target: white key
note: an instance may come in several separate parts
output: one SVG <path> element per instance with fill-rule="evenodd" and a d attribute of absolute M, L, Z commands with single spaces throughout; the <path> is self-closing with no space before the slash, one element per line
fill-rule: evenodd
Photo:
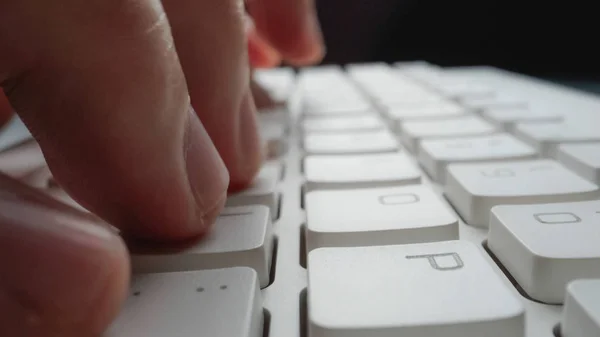
<path fill-rule="evenodd" d="M 305 159 L 304 166 L 307 191 L 321 189 L 346 189 L 399 186 L 413 184 L 419 184 L 421 180 L 421 175 L 417 166 L 403 153 L 353 155 L 341 156 L 309 156 Z"/>
<path fill-rule="evenodd" d="M 489 212 L 493 206 L 505 204 L 526 204 L 567 202 L 587 200 L 600 197 L 600 192 L 598 186 L 589 182 L 570 171 L 560 164 L 551 160 L 541 159 L 537 160 L 527 160 L 498 163 L 450 164 L 447 169 L 445 192 L 451 202 L 469 225 L 485 227 L 489 226 Z"/>
<path fill-rule="evenodd" d="M 488 239 L 489 247 L 503 265 L 529 296 L 541 302 L 559 304 L 564 301 L 566 285 L 573 280 L 581 278 L 600 278 L 600 225 L 600 201 L 586 201 L 584 202 L 526 205 L 513 205 L 497 206 L 492 209 Z"/>
<path fill-rule="evenodd" d="M 444 119 L 450 117 L 456 117 L 465 115 L 468 111 L 468 110 L 454 103 L 446 101 L 439 101 L 437 102 L 411 106 L 409 105 L 399 105 L 390 104 L 385 112 L 387 118 L 392 122 L 392 129 L 396 130 L 400 130 L 400 124 L 407 121 Z"/>
<path fill-rule="evenodd" d="M 563 114 L 555 111 L 540 109 L 535 109 L 523 107 L 515 107 L 513 108 L 493 108 L 487 109 L 481 113 L 482 117 L 497 126 L 507 131 L 513 131 L 514 127 L 519 123 L 542 123 L 553 122 L 557 123 L 563 120 Z"/>
<path fill-rule="evenodd" d="M 264 205 L 269 208 L 272 219 L 276 219 L 278 212 L 278 196 L 277 185 L 281 177 L 282 171 L 282 166 L 278 163 L 269 162 L 264 164 L 257 176 L 249 187 L 239 192 L 229 195 L 226 202 L 226 206 L 232 207 L 235 206 Z"/>
<path fill-rule="evenodd" d="M 295 74 L 292 68 L 272 68 L 270 69 L 258 69 L 254 71 L 254 80 L 271 94 L 271 96 L 275 101 L 286 102 L 289 98 L 294 88 L 295 82 Z"/>
<path fill-rule="evenodd" d="M 343 97 L 312 98 L 312 99 L 303 101 L 302 110 L 305 116 L 335 116 L 352 115 L 369 113 L 373 109 L 372 104 L 362 97 L 358 98 L 354 92 Z"/>
<path fill-rule="evenodd" d="M 259 118 L 260 135 L 266 149 L 266 154 L 269 159 L 274 159 L 283 155 L 287 151 L 288 145 L 288 138 L 286 135 L 285 125 L 281 123 L 274 118 Z"/>
<path fill-rule="evenodd" d="M 558 145 L 562 143 L 587 142 L 600 141 L 600 132 L 596 125 L 578 125 L 566 123 L 521 123 L 515 126 L 515 135 L 534 146 L 535 146 L 542 155 L 555 158 Z"/>
<path fill-rule="evenodd" d="M 329 117 L 313 117 L 304 119 L 302 123 L 303 130 L 308 133 L 327 132 L 360 131 L 370 131 L 381 130 L 385 128 L 384 122 L 375 114 L 366 114 L 368 115 Z"/>
<path fill-rule="evenodd" d="M 130 293 L 118 317 L 103 336 L 108 337 L 195 337 L 201 336 L 220 337 L 263 337 L 263 318 L 262 299 L 255 272 L 247 267 L 204 271 L 138 275 L 133 277 Z"/>
<path fill-rule="evenodd" d="M 5 174 L 14 178 L 20 178 L 29 174 L 42 167 L 46 166 L 45 158 L 38 144 L 35 140 L 32 139 L 25 142 L 12 146 L 4 151 L 0 152 L 0 171 Z"/>
<path fill-rule="evenodd" d="M 530 146 L 508 134 L 501 133 L 485 136 L 469 137 L 446 139 L 436 139 L 424 140 L 420 143 L 418 151 L 418 158 L 420 162 L 429 174 L 437 181 L 441 183 L 445 182 L 447 165 L 451 163 L 486 162 L 491 162 L 507 160 L 533 159 L 537 155 L 535 150 Z"/>
<path fill-rule="evenodd" d="M 266 206 L 258 205 L 259 206 L 235 207 L 226 207 L 217 219 L 211 230 L 195 244 L 179 247 L 163 248 L 157 247 L 136 247 L 132 254 L 132 265 L 134 273 L 152 273 L 214 269 L 245 266 L 254 269 L 258 275 L 261 287 L 266 287 L 269 283 L 273 241 L 272 226 L 269 210 Z"/>
<path fill-rule="evenodd" d="M 600 142 L 595 143 L 585 143 L 563 144 L 558 146 L 557 160 L 583 177 L 597 184 L 600 184 Z"/>
<path fill-rule="evenodd" d="M 462 99 L 461 102 L 462 105 L 478 112 L 483 112 L 487 110 L 494 109 L 500 110 L 503 109 L 526 108 L 529 106 L 528 101 L 520 98 L 508 95 L 504 95 L 496 94 L 495 96 L 487 97 L 470 97 Z"/>
<path fill-rule="evenodd" d="M 307 230 L 307 251 L 322 247 L 342 247 L 416 243 L 437 241 L 458 240 L 458 220 L 429 187 L 421 186 L 395 187 L 340 191 L 316 191 L 306 194 Z"/>
<path fill-rule="evenodd" d="M 492 97 L 496 94 L 493 88 L 487 86 L 480 83 L 470 82 L 465 82 L 459 81 L 452 80 L 448 81 L 444 81 L 441 85 L 436 86 L 438 90 L 444 95 L 451 98 L 460 99 L 470 98 L 477 97 Z"/>
<path fill-rule="evenodd" d="M 524 309 L 520 301 L 502 282 L 475 245 L 464 241 L 448 241 L 431 243 L 389 246 L 339 248 L 323 248 L 312 251 L 308 256 L 308 307 L 309 337 L 366 337 L 524 337 L 525 331 Z"/>
<path fill-rule="evenodd" d="M 360 154 L 377 153 L 394 152 L 399 150 L 399 144 L 395 137 L 387 130 L 375 130 L 377 131 L 353 132 L 341 132 L 333 134 L 319 134 L 313 133 L 305 135 L 304 140 L 304 149 L 309 154 Z"/>
<path fill-rule="evenodd" d="M 568 285 L 568 292 L 563 312 L 563 318 L 561 324 L 562 336 L 569 337 L 585 337 L 600 336 L 600 279 L 595 279 L 591 280 L 577 280 Z"/>
<path fill-rule="evenodd" d="M 489 123 L 477 116 L 467 115 L 466 116 L 434 121 L 408 121 L 401 124 L 399 132 L 403 143 L 406 147 L 412 151 L 416 151 L 418 144 L 422 139 L 435 138 L 442 138 L 474 136 L 495 133 L 496 128 Z"/>

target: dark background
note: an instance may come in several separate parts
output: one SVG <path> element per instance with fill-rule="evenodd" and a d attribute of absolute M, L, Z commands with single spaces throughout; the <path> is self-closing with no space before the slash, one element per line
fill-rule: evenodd
<path fill-rule="evenodd" d="M 342 64 L 359 62 L 421 60 L 444 66 L 477 65 L 490 65 L 534 76 L 557 81 L 588 84 L 600 81 L 600 13 L 594 1 L 553 1 L 439 0 L 315 0 L 328 51 L 324 63 Z"/>

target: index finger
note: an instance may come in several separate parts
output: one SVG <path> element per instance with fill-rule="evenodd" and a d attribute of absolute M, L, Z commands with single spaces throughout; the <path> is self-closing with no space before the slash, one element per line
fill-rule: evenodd
<path fill-rule="evenodd" d="M 285 60 L 296 65 L 305 65 L 320 61 L 324 53 L 323 39 L 314 4 L 314 0 L 247 0 L 247 10 L 253 18 L 258 30 L 282 55 Z"/>

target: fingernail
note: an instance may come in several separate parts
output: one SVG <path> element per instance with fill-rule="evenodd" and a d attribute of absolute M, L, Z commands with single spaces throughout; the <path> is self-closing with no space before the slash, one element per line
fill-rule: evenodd
<path fill-rule="evenodd" d="M 238 168 L 236 174 L 231 176 L 230 191 L 238 190 L 244 188 L 251 183 L 261 166 L 264 156 L 264 146 L 259 133 L 256 107 L 250 89 L 248 88 L 241 101 L 240 109 L 238 146 L 237 150 L 239 167 Z"/>
<path fill-rule="evenodd" d="M 0 176 L 0 246 L 2 250 L 0 257 L 0 264 L 5 272 L 0 279 L 0 312 L 7 311 L 18 313 L 12 325 L 18 327 L 17 331 L 34 331 L 50 321 L 78 322 L 91 313 L 85 309 L 97 302 L 102 291 L 106 290 L 107 280 L 118 271 L 124 275 L 127 268 L 125 249 L 121 239 L 104 223 L 92 216 L 88 216 L 69 208 L 55 208 L 52 201 L 46 202 L 49 198 L 38 191 L 33 191 L 27 186 L 8 181 L 8 177 Z M 32 193 L 40 193 L 37 198 L 30 197 Z"/>
<path fill-rule="evenodd" d="M 189 183 L 196 203 L 197 214 L 195 214 L 196 224 L 200 230 L 204 230 L 208 227 L 215 216 L 215 212 L 222 207 L 226 196 L 227 187 L 229 183 L 229 173 L 221 157 L 215 147 L 210 137 L 193 109 L 190 107 L 189 119 L 184 146 L 184 155 Z"/>

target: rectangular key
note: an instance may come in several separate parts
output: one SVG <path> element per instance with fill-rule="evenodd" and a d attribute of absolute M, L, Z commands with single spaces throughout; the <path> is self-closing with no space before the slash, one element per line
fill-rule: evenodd
<path fill-rule="evenodd" d="M 306 196 L 307 228 L 307 251 L 323 247 L 342 247 L 416 243 L 437 241 L 458 240 L 458 220 L 429 187 L 421 186 L 402 187 L 373 188 L 342 191 L 310 191 Z"/>
<path fill-rule="evenodd" d="M 558 146 L 557 155 L 557 160 L 564 164 L 565 166 L 592 182 L 600 185 L 600 142 L 596 142 L 594 143 L 583 143 L 563 144 Z"/>
<path fill-rule="evenodd" d="M 529 102 L 525 99 L 505 94 L 496 94 L 495 96 L 487 97 L 472 97 L 463 99 L 460 101 L 461 105 L 480 113 L 490 110 L 515 109 L 525 109 L 529 107 Z"/>
<path fill-rule="evenodd" d="M 373 114 L 369 114 L 354 116 L 324 117 L 319 117 L 305 118 L 302 122 L 302 127 L 305 133 L 323 133 L 346 132 L 375 131 L 384 129 L 385 125 L 382 119 L 374 113 Z"/>
<path fill-rule="evenodd" d="M 403 143 L 410 151 L 416 151 L 419 143 L 422 139 L 461 137 L 484 135 L 492 134 L 496 132 L 496 128 L 489 123 L 477 116 L 470 115 L 465 116 L 433 121 L 409 121 L 402 123 L 399 132 Z"/>
<path fill-rule="evenodd" d="M 468 110 L 455 103 L 447 101 L 437 101 L 437 102 L 409 105 L 398 105 L 390 104 L 385 111 L 386 116 L 391 122 L 392 129 L 398 131 L 401 127 L 401 123 L 409 121 L 416 121 L 442 119 L 453 117 L 458 117 L 467 114 Z"/>
<path fill-rule="evenodd" d="M 562 336 L 569 337 L 585 337 L 600 336 L 600 279 L 592 279 L 588 280 L 577 280 L 568 285 L 568 292 L 563 312 L 563 318 L 561 324 Z"/>
<path fill-rule="evenodd" d="M 358 132 L 340 132 L 333 134 L 321 134 L 313 133 L 305 135 L 304 140 L 304 149 L 308 154 L 331 155 L 365 154 L 395 152 L 399 150 L 399 145 L 394 135 L 386 129 L 380 130 Z"/>
<path fill-rule="evenodd" d="M 547 204 L 497 206 L 492 209 L 488 242 L 490 249 L 529 296 L 541 302 L 557 304 L 563 304 L 567 284 L 576 279 L 585 278 L 600 278 L 600 225 L 600 201 L 582 201 L 582 202 Z"/>
<path fill-rule="evenodd" d="M 266 287 L 269 283 L 269 277 L 273 245 L 272 222 L 269 215 L 269 209 L 265 206 L 235 207 L 226 207 L 219 216 L 209 232 L 197 242 L 189 245 L 174 247 L 147 247 L 137 246 L 132 253 L 132 268 L 134 273 L 153 273 L 210 269 L 246 266 L 255 270 L 259 278 L 261 287 Z"/>
<path fill-rule="evenodd" d="M 525 337 L 524 308 L 519 299 L 504 284 L 475 245 L 464 241 L 447 241 L 431 243 L 389 246 L 338 248 L 323 248 L 312 251 L 308 256 L 308 313 L 309 337 L 483 337 Z"/>
<path fill-rule="evenodd" d="M 495 125 L 507 131 L 512 132 L 517 124 L 522 123 L 558 123 L 562 122 L 564 118 L 563 114 L 556 111 L 541 108 L 527 107 L 515 107 L 511 108 L 489 108 L 481 112 L 482 117 Z"/>
<path fill-rule="evenodd" d="M 281 177 L 282 171 L 282 165 L 276 162 L 267 162 L 261 169 L 250 186 L 244 190 L 229 195 L 226 202 L 226 206 L 232 207 L 235 206 L 264 205 L 268 207 L 270 212 L 271 217 L 274 221 L 278 214 L 278 194 L 277 185 Z"/>
<path fill-rule="evenodd" d="M 17 144 L 6 149 L 0 153 L 0 171 L 7 175 L 18 179 L 34 172 L 34 171 L 46 166 L 45 158 L 38 144 L 35 140 L 31 139 L 30 140 Z"/>
<path fill-rule="evenodd" d="M 505 204 L 526 204 L 567 202 L 588 200 L 600 197 L 600 191 L 598 186 L 589 182 L 552 160 L 538 159 L 496 163 L 454 164 L 449 164 L 445 189 L 445 193 L 451 202 L 469 225 L 487 227 L 489 223 L 489 212 L 493 206 Z"/>
<path fill-rule="evenodd" d="M 600 141 L 600 132 L 596 125 L 588 125 L 564 123 L 519 123 L 515 128 L 515 135 L 538 149 L 539 152 L 544 156 L 556 158 L 557 150 L 558 145 L 566 143 L 585 142 L 596 142 Z"/>
<path fill-rule="evenodd" d="M 259 69 L 254 71 L 253 77 L 256 82 L 269 92 L 271 96 L 275 101 L 283 103 L 287 102 L 293 92 L 295 85 L 295 74 L 294 70 L 288 67 L 281 68 Z"/>
<path fill-rule="evenodd" d="M 453 163 L 486 162 L 493 162 L 509 160 L 513 160 L 532 159 L 537 156 L 536 151 L 530 146 L 508 134 L 504 133 L 499 133 L 486 136 L 440 139 L 430 139 L 424 140 L 420 143 L 418 151 L 418 158 L 420 162 L 429 174 L 437 181 L 441 183 L 445 182 L 447 165 Z"/>
<path fill-rule="evenodd" d="M 413 184 L 419 184 L 421 180 L 420 170 L 405 154 L 397 152 L 386 154 L 351 155 L 343 156 L 309 156 L 305 159 L 304 168 L 306 179 L 306 186 L 308 191 L 320 189 L 346 189 L 399 186 Z"/>
<path fill-rule="evenodd" d="M 108 337 L 191 337 L 205 336 L 216 337 L 261 337 L 263 333 L 263 315 L 261 294 L 255 272 L 248 268 L 232 268 L 194 272 L 185 272 L 139 275 L 133 277 L 130 293 L 118 317 L 103 336 Z"/>

